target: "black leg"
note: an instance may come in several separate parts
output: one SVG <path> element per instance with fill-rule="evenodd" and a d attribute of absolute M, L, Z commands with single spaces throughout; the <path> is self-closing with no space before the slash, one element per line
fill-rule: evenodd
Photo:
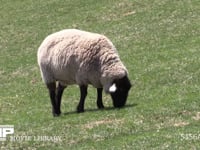
<path fill-rule="evenodd" d="M 47 89 L 48 88 L 51 101 L 52 107 L 52 112 L 53 116 L 58 116 L 57 112 L 56 103 L 56 83 L 48 83 L 47 85 Z"/>
<path fill-rule="evenodd" d="M 102 102 L 102 94 L 103 88 L 97 88 L 97 105 L 99 109 L 103 109 L 104 107 L 103 103 Z"/>
<path fill-rule="evenodd" d="M 83 85 L 79 86 L 80 88 L 80 101 L 77 107 L 77 111 L 78 113 L 83 112 L 84 112 L 84 105 L 85 99 L 87 95 L 87 86 Z"/>
<path fill-rule="evenodd" d="M 58 115 L 62 114 L 61 113 L 61 108 L 60 110 L 62 96 L 63 92 L 66 87 L 67 86 L 63 86 L 59 83 L 58 82 L 58 86 L 56 90 L 56 110 Z"/>

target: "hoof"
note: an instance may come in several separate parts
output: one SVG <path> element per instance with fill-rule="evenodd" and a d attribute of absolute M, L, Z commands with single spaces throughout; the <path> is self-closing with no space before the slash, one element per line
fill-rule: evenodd
<path fill-rule="evenodd" d="M 97 100 L 97 107 L 100 109 L 104 109 L 104 106 L 102 102 L 98 102 Z"/>
<path fill-rule="evenodd" d="M 77 113 L 83 113 L 84 112 L 84 108 L 83 107 L 78 105 L 77 108 Z"/>
<path fill-rule="evenodd" d="M 104 109 L 104 105 L 97 105 L 99 109 Z"/>
<path fill-rule="evenodd" d="M 77 113 L 83 113 L 84 111 L 84 109 L 78 109 L 77 107 Z"/>
<path fill-rule="evenodd" d="M 57 111 L 59 112 L 54 112 L 52 113 L 54 117 L 59 117 L 61 115 L 61 111 Z"/>
<path fill-rule="evenodd" d="M 81 110 L 77 109 L 77 113 L 83 113 L 85 111 L 83 109 L 79 109 Z"/>
<path fill-rule="evenodd" d="M 59 117 L 61 115 L 59 114 L 54 113 L 53 116 L 54 117 Z"/>

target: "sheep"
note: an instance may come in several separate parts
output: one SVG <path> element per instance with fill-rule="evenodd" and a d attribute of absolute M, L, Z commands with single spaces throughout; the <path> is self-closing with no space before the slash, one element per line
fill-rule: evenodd
<path fill-rule="evenodd" d="M 93 85 L 97 90 L 97 105 L 99 109 L 105 108 L 102 101 L 102 92 L 104 88 L 105 93 L 109 93 L 112 99 L 114 107 L 120 108 L 124 106 L 126 102 L 129 91 L 131 87 L 130 81 L 128 77 L 128 72 L 126 68 L 121 61 L 118 54 L 117 50 L 109 39 L 103 35 L 84 31 L 75 29 L 65 29 L 47 36 L 39 47 L 37 55 L 39 65 L 42 78 L 48 89 L 50 98 L 51 99 L 52 109 L 53 116 L 59 116 L 61 112 L 60 108 L 62 95 L 64 90 L 68 85 L 77 84 L 80 89 L 80 99 L 79 103 L 77 107 L 77 112 L 84 112 L 84 105 L 85 99 L 87 95 L 87 88 L 89 84 Z"/>

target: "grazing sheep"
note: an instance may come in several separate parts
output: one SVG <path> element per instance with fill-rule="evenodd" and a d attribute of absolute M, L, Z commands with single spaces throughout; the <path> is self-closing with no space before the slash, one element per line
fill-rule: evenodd
<path fill-rule="evenodd" d="M 48 89 L 52 105 L 52 112 L 54 116 L 59 116 L 61 112 L 60 109 L 61 99 L 63 92 L 67 85 L 75 84 L 79 85 L 80 89 L 80 101 L 77 107 L 78 112 L 84 112 L 84 102 L 87 95 L 87 88 L 88 84 L 90 84 L 97 88 L 97 104 L 98 108 L 104 108 L 102 101 L 102 90 L 104 89 L 106 93 L 110 94 L 112 98 L 114 107 L 121 107 L 125 105 L 129 90 L 130 90 L 131 86 L 130 82 L 127 76 L 127 70 L 120 60 L 116 49 L 110 40 L 106 37 L 102 35 L 74 29 L 68 29 L 49 35 L 42 43 L 38 50 L 38 62 L 43 80 L 46 85 Z"/>

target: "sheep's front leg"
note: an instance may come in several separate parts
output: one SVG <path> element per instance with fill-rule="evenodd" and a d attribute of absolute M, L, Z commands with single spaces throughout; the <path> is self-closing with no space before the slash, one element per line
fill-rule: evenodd
<path fill-rule="evenodd" d="M 60 115 L 57 109 L 56 104 L 56 84 L 54 81 L 53 83 L 49 83 L 47 84 L 47 88 L 48 88 L 51 101 L 52 107 L 52 112 L 53 116 L 59 116 Z"/>
<path fill-rule="evenodd" d="M 104 107 L 102 100 L 102 94 L 103 88 L 97 88 L 97 105 L 99 109 L 103 109 Z"/>
<path fill-rule="evenodd" d="M 58 82 L 58 86 L 56 90 L 56 107 L 58 108 L 56 108 L 58 115 L 61 114 L 61 108 L 60 110 L 62 96 L 63 92 L 66 87 L 67 86 L 63 86 L 59 83 Z"/>
<path fill-rule="evenodd" d="M 87 95 L 87 86 L 83 85 L 81 85 L 80 87 L 79 85 L 80 91 L 80 99 L 79 103 L 77 107 L 77 111 L 78 113 L 83 112 L 84 112 L 84 105 L 85 99 Z"/>

